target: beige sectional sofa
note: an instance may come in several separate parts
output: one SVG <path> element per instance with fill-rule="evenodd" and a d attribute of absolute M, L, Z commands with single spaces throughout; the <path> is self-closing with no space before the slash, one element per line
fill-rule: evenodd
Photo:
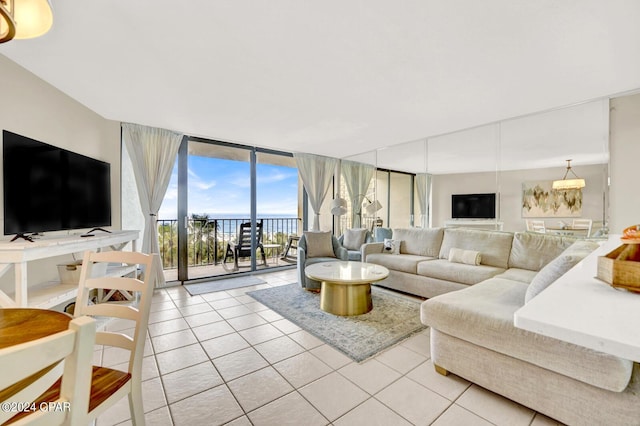
<path fill-rule="evenodd" d="M 640 425 L 640 368 L 637 363 L 516 328 L 513 324 L 513 315 L 524 304 L 588 254 L 598 244 L 540 234 L 456 229 L 397 229 L 392 233 L 395 240 L 408 240 L 407 244 L 400 243 L 400 255 L 383 254 L 377 245 L 363 247 L 363 256 L 368 261 L 385 265 L 392 273 L 381 285 L 430 298 L 421 305 L 421 321 L 431 327 L 431 357 L 437 371 L 443 374 L 454 373 L 470 381 L 564 423 L 572 425 Z M 478 251 L 482 259 L 480 265 L 457 264 L 448 260 L 452 247 Z"/>
<path fill-rule="evenodd" d="M 362 258 L 369 262 L 383 265 L 390 270 L 390 277 L 376 284 L 428 298 L 456 290 L 460 290 L 496 276 L 511 280 L 527 283 L 531 281 L 538 271 L 573 243 L 574 239 L 562 237 L 522 232 L 516 233 L 458 228 L 409 228 L 392 230 L 393 240 L 400 242 L 399 254 L 389 254 L 384 252 L 384 243 L 380 242 L 365 244 L 362 249 Z M 473 265 L 448 261 L 452 247 L 480 253 L 480 265 Z"/>

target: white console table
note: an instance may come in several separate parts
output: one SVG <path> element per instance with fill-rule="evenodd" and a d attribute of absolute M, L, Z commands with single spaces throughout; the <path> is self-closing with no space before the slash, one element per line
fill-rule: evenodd
<path fill-rule="evenodd" d="M 640 295 L 614 288 L 596 278 L 597 266 L 597 257 L 608 253 L 622 244 L 619 236 L 613 236 L 598 249 L 514 313 L 514 323 L 516 327 L 640 363 L 640 333 L 637 328 L 640 323 Z"/>
<path fill-rule="evenodd" d="M 463 227 L 483 229 L 500 230 L 500 232 L 503 228 L 503 222 L 492 219 L 452 219 L 450 220 L 446 220 L 444 224 L 446 228 L 447 227 Z"/>
<path fill-rule="evenodd" d="M 49 237 L 45 236 L 32 242 L 21 240 L 10 242 L 8 240 L 0 241 L 0 276 L 4 276 L 12 267 L 15 272 L 15 289 L 13 295 L 0 291 L 0 307 L 28 307 L 50 308 L 75 297 L 77 290 L 77 284 L 61 284 L 57 282 L 50 282 L 29 286 L 27 271 L 27 265 L 30 261 L 75 253 L 81 253 L 87 250 L 97 250 L 108 247 L 114 250 L 121 250 L 127 243 L 132 242 L 132 250 L 136 251 L 136 241 L 139 236 L 139 231 L 125 230 L 108 233 L 103 233 L 99 231 L 92 237 L 82 237 L 78 234 Z M 109 275 L 121 275 L 129 271 L 118 269 L 109 271 Z"/>

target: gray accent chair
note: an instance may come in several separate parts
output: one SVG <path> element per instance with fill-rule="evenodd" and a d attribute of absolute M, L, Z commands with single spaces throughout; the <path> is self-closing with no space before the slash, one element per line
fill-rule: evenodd
<path fill-rule="evenodd" d="M 344 239 L 345 237 L 344 234 L 338 237 L 338 241 L 342 247 L 344 247 L 347 251 L 348 256 L 348 260 L 353 261 L 364 261 L 362 258 L 362 246 L 356 250 L 349 249 L 344 246 Z M 364 243 L 369 243 L 374 242 L 371 233 L 367 231 L 367 234 Z"/>
<path fill-rule="evenodd" d="M 297 264 L 298 280 L 302 288 L 309 290 L 319 290 L 321 287 L 321 282 L 307 278 L 304 272 L 306 266 L 317 263 L 322 262 L 342 260 L 348 260 L 348 254 L 346 249 L 342 247 L 338 240 L 339 239 L 332 235 L 332 244 L 335 257 L 319 257 L 307 258 L 307 242 L 304 234 L 300 239 L 298 243 Z"/>

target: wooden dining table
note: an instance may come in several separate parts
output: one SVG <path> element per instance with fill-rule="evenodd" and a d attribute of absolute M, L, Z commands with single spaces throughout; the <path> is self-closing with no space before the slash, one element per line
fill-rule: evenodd
<path fill-rule="evenodd" d="M 73 318 L 68 314 L 56 311 L 46 309 L 28 308 L 2 308 L 0 311 L 0 349 L 6 348 L 15 345 L 39 339 L 68 329 L 69 323 Z"/>
<path fill-rule="evenodd" d="M 28 308 L 2 308 L 0 311 L 0 350 L 5 348 L 39 339 L 60 332 L 67 330 L 70 322 L 73 318 L 68 314 L 56 311 L 46 309 Z M 0 401 L 4 401 L 14 395 L 30 383 L 43 376 L 51 371 L 54 377 L 53 366 L 44 369 L 32 376 L 5 389 L 0 389 Z"/>

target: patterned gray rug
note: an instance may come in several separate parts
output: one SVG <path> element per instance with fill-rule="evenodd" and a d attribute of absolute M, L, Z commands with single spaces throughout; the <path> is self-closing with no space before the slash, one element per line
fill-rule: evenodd
<path fill-rule="evenodd" d="M 302 289 L 298 283 L 247 292 L 247 294 L 310 333 L 339 350 L 355 361 L 360 362 L 426 328 L 420 321 L 420 302 L 411 300 L 373 286 L 372 291 L 373 310 L 366 314 L 347 317 L 336 316 L 320 310 L 320 295 Z"/>

